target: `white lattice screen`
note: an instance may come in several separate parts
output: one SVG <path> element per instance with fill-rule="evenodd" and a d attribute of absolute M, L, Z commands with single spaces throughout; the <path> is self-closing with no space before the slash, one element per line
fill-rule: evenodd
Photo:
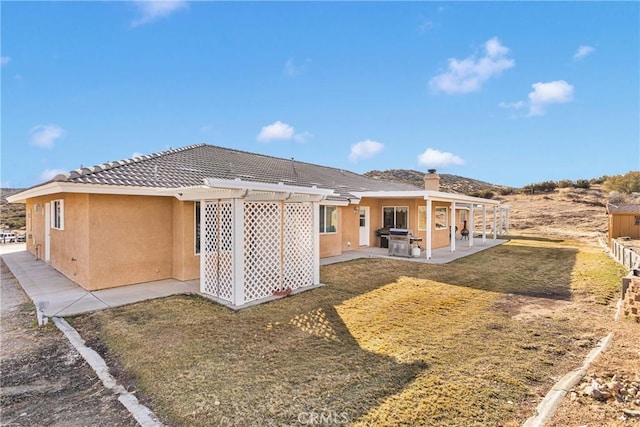
<path fill-rule="evenodd" d="M 245 303 L 254 300 L 273 295 L 273 291 L 279 289 L 281 285 L 280 281 L 281 211 L 279 202 L 246 202 L 244 206 L 244 250 L 245 254 L 244 267 Z"/>
<path fill-rule="evenodd" d="M 202 214 L 204 219 L 201 256 L 202 268 L 202 291 L 229 302 L 239 304 L 234 299 L 234 244 L 242 244 L 245 254 L 236 267 L 242 269 L 244 280 L 244 303 L 272 296 L 275 290 L 296 289 L 313 285 L 314 252 L 313 207 L 312 203 L 283 203 L 279 201 L 251 202 L 244 202 L 243 241 L 234 243 L 234 216 L 233 201 L 213 201 L 203 203 L 204 208 Z"/>
<path fill-rule="evenodd" d="M 230 302 L 233 302 L 233 206 L 231 201 L 214 201 L 204 203 L 204 219 L 203 238 L 201 254 L 201 260 L 203 264 L 203 292 Z"/>
<path fill-rule="evenodd" d="M 284 287 L 294 289 L 313 285 L 313 212 L 311 203 L 290 203 L 285 205 L 284 216 L 284 248 L 283 279 Z"/>

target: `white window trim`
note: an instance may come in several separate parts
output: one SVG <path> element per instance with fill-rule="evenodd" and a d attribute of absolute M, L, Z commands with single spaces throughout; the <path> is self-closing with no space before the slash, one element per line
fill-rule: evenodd
<path fill-rule="evenodd" d="M 51 205 L 51 228 L 58 230 L 64 230 L 64 199 L 55 199 L 57 200 L 52 200 Z M 57 206 L 59 206 L 59 217 L 58 215 L 58 211 Z"/>
<path fill-rule="evenodd" d="M 434 224 L 435 230 L 438 231 L 445 230 L 449 230 L 449 208 L 445 206 L 436 206 L 435 209 L 434 220 L 437 219 L 437 211 L 440 210 L 444 209 L 445 211 L 445 217 L 444 215 L 445 221 L 445 225 L 442 227 L 438 227 L 437 224 Z"/>
<path fill-rule="evenodd" d="M 198 212 L 201 216 L 201 207 L 202 205 L 200 201 L 194 201 L 193 205 L 194 207 L 194 211 L 193 215 L 194 223 L 193 231 L 194 241 L 193 252 L 195 256 L 200 256 L 202 248 L 198 251 L 198 244 L 199 236 L 197 232 L 198 227 L 200 227 L 200 235 L 202 232 L 200 221 L 198 221 Z"/>
<path fill-rule="evenodd" d="M 321 205 L 319 209 L 319 214 L 322 209 L 320 208 L 324 208 L 324 215 L 319 215 L 319 221 L 320 225 L 324 225 L 324 227 L 325 231 L 319 231 L 320 236 L 321 235 L 328 235 L 337 234 L 338 232 L 338 220 L 337 216 L 339 211 L 337 206 L 333 205 Z M 331 207 L 335 209 L 336 215 L 336 220 L 335 231 L 326 232 L 327 223 L 326 219 L 327 211 L 327 207 Z"/>
<path fill-rule="evenodd" d="M 394 210 L 394 225 L 397 225 L 396 214 L 397 207 L 398 208 L 405 208 L 407 213 L 407 218 L 406 220 L 407 224 L 407 228 L 409 228 L 410 220 L 410 210 L 408 206 L 382 206 L 382 213 L 381 211 L 382 217 L 382 225 L 380 226 L 384 227 L 384 212 L 385 208 L 393 208 Z"/>
<path fill-rule="evenodd" d="M 418 220 L 417 223 L 417 227 L 418 231 L 426 231 L 427 229 L 427 207 L 425 206 L 420 205 L 418 206 L 417 207 L 417 216 Z M 424 209 L 424 225 L 425 225 L 422 229 L 420 226 L 420 220 L 421 216 L 420 211 Z"/>

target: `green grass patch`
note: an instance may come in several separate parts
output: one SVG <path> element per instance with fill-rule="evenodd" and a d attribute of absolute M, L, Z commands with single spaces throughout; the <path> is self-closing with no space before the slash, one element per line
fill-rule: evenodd
<path fill-rule="evenodd" d="M 172 425 L 197 426 L 222 425 L 302 425 L 314 419 L 352 425 L 444 425 L 454 426 L 519 425 L 531 414 L 539 398 L 559 376 L 580 365 L 589 348 L 583 344 L 601 338 L 594 324 L 601 320 L 565 315 L 534 316 L 525 321 L 514 319 L 514 305 L 528 300 L 581 304 L 574 295 L 586 296 L 591 310 L 607 311 L 609 306 L 594 305 L 588 301 L 610 302 L 621 272 L 606 255 L 578 243 L 528 239 L 514 241 L 443 266 L 384 259 L 364 259 L 322 267 L 322 280 L 327 286 L 278 301 L 234 312 L 197 296 L 181 296 L 141 303 L 73 319 L 83 336 L 101 344 L 147 403 Z"/>

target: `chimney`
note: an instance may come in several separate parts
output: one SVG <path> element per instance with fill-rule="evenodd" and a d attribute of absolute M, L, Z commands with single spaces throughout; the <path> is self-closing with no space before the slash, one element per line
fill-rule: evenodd
<path fill-rule="evenodd" d="M 429 169 L 427 174 L 425 174 L 424 179 L 424 186 L 425 190 L 436 191 L 440 191 L 440 176 L 436 173 L 436 169 Z"/>

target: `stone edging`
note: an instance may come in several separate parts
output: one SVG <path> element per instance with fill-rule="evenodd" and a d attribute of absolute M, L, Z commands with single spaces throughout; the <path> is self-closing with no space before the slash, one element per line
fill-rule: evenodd
<path fill-rule="evenodd" d="M 138 399 L 121 385 L 120 386 L 109 372 L 109 368 L 103 358 L 94 350 L 86 346 L 84 341 L 75 329 L 71 326 L 62 318 L 56 317 L 52 317 L 52 321 L 64 334 L 81 356 L 86 360 L 102 382 L 105 388 L 109 389 L 118 395 L 118 400 L 123 404 L 136 420 L 141 427 L 164 427 L 163 425 L 151 410 L 145 406 L 139 403 Z"/>

